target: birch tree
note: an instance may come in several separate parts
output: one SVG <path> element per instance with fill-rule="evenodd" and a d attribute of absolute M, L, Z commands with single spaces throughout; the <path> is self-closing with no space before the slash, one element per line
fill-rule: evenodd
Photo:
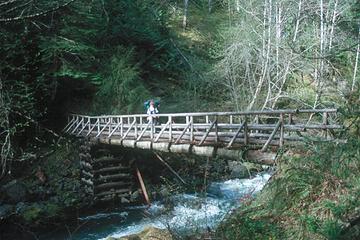
<path fill-rule="evenodd" d="M 275 108 L 284 101 L 290 101 L 297 107 L 305 106 L 317 108 L 333 104 L 333 101 L 329 101 L 329 95 L 336 91 L 344 91 L 343 85 L 337 83 L 344 82 L 345 75 L 336 66 L 334 62 L 339 54 L 346 52 L 353 42 L 354 36 L 340 25 L 349 21 L 349 10 L 354 2 L 350 0 L 311 0 L 307 1 L 271 0 L 259 0 L 257 1 L 241 1 L 239 6 L 235 0 L 236 11 L 240 11 L 238 15 L 234 15 L 226 35 L 226 47 L 224 51 L 223 58 L 218 64 L 216 69 L 221 78 L 227 79 L 225 86 L 229 91 L 229 97 L 241 109 L 258 109 Z M 358 59 L 354 53 L 351 59 L 356 59 L 352 79 L 355 79 Z"/>

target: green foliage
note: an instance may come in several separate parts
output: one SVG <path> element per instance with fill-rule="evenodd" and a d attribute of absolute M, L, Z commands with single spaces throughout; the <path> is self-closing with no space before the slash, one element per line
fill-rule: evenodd
<path fill-rule="evenodd" d="M 217 234 L 221 239 L 225 239 L 229 240 L 234 239 L 250 240 L 255 239 L 259 240 L 262 239 L 283 239 L 282 230 L 278 225 L 273 223 L 267 219 L 257 219 L 235 214 L 222 225 L 217 229 Z"/>
<path fill-rule="evenodd" d="M 99 100 L 98 109 L 100 109 L 104 112 L 125 112 L 129 113 L 142 109 L 142 104 L 143 100 L 149 98 L 150 94 L 141 81 L 139 75 L 139 69 L 136 65 L 132 65 L 133 59 L 133 49 L 127 49 L 119 48 L 112 58 L 106 75 L 99 85 L 99 90 L 98 94 Z"/>
<path fill-rule="evenodd" d="M 359 150 L 360 142 L 357 136 L 350 135 L 347 143 L 341 144 L 330 143 L 311 145 L 307 146 L 306 156 L 298 157 L 287 157 L 280 162 L 279 170 L 272 180 L 258 196 L 256 200 L 247 207 L 232 215 L 223 225 L 226 232 L 233 232 L 233 222 L 240 221 L 245 218 L 274 222 L 280 219 L 279 227 L 283 230 L 285 239 L 292 238 L 295 234 L 296 238 L 315 239 L 339 239 L 344 233 L 343 231 L 348 219 L 349 214 L 356 210 L 360 203 L 359 196 L 360 183 L 358 179 L 358 173 L 360 169 L 360 154 Z M 263 234 L 263 231 L 270 231 L 273 227 L 265 225 L 263 230 L 255 229 L 256 233 Z M 247 211 L 246 208 L 252 208 L 257 209 L 258 205 L 263 210 Z M 220 229 L 220 233 L 225 230 Z"/>
<path fill-rule="evenodd" d="M 22 215 L 26 222 L 27 221 L 29 223 L 39 218 L 40 215 L 42 211 L 40 207 L 36 205 L 32 206 L 23 212 Z"/>

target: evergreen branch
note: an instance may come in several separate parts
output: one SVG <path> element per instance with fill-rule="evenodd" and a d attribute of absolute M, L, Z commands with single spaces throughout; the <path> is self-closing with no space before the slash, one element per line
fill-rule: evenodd
<path fill-rule="evenodd" d="M 0 19 L 0 23 L 3 22 L 14 22 L 28 19 L 40 17 L 56 11 L 67 6 L 76 1 L 77 0 L 71 0 L 64 4 L 51 9 L 37 13 L 28 15 L 15 17 L 11 18 L 4 18 Z"/>
<path fill-rule="evenodd" d="M 2 7 L 8 5 L 17 1 L 19 0 L 9 0 L 9 1 L 2 3 L 0 3 L 0 7 Z"/>

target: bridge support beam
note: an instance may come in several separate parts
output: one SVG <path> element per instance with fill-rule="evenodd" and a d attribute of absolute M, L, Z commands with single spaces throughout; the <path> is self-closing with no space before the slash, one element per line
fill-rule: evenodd
<path fill-rule="evenodd" d="M 135 148 L 136 141 L 134 140 L 122 140 L 122 144 L 124 147 Z"/>
<path fill-rule="evenodd" d="M 233 159 L 241 159 L 242 157 L 243 151 L 241 150 L 231 150 L 224 148 L 218 148 L 216 153 L 218 156 L 225 157 Z"/>
<path fill-rule="evenodd" d="M 180 144 L 176 145 L 172 144 L 170 147 L 170 152 L 179 153 L 190 153 L 190 151 L 191 145 L 189 144 Z"/>
<path fill-rule="evenodd" d="M 213 146 L 195 146 L 195 144 L 192 148 L 192 153 L 196 155 L 212 157 L 215 155 L 215 147 Z"/>
<path fill-rule="evenodd" d="M 136 142 L 136 148 L 145 149 L 150 149 L 148 150 L 152 149 L 152 142 L 148 141 L 149 142 L 142 141 L 140 142 Z"/>
<path fill-rule="evenodd" d="M 152 145 L 152 149 L 155 150 L 165 152 L 169 152 L 170 144 L 166 142 L 159 142 L 157 143 L 153 143 Z"/>

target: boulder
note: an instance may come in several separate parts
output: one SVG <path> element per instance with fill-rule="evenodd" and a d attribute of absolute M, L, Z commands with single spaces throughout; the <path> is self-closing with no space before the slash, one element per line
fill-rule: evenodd
<path fill-rule="evenodd" d="M 6 204 L 4 205 L 0 205 L 0 220 L 2 220 L 6 218 L 12 214 L 13 212 L 13 207 L 14 209 L 13 205 Z"/>
<path fill-rule="evenodd" d="M 170 233 L 167 229 L 161 229 L 153 227 L 147 227 L 141 232 L 137 234 L 133 234 L 128 236 L 118 238 L 110 237 L 106 239 L 108 240 L 171 240 L 173 239 Z"/>
<path fill-rule="evenodd" d="M 13 180 L 2 187 L 2 192 L 4 193 L 6 200 L 10 203 L 14 203 L 23 202 L 27 200 L 28 194 L 26 186 L 23 183 L 16 180 Z"/>
<path fill-rule="evenodd" d="M 241 179 L 242 178 L 246 178 L 250 177 L 250 173 L 247 167 L 240 162 L 236 161 L 229 161 L 228 164 L 229 169 L 231 173 L 230 172 L 230 177 L 233 178 L 237 178 Z"/>

